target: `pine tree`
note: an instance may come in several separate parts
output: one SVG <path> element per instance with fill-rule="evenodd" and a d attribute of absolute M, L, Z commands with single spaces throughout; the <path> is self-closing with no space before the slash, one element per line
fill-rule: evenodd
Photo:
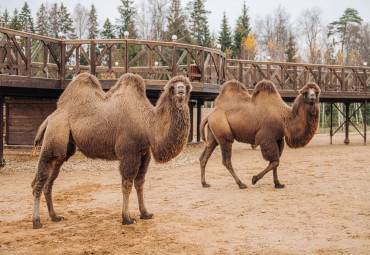
<path fill-rule="evenodd" d="M 7 9 L 5 9 L 2 16 L 1 17 L 0 22 L 0 26 L 4 27 L 8 27 L 10 20 L 9 13 Z"/>
<path fill-rule="evenodd" d="M 94 4 L 92 4 L 91 7 L 89 14 L 88 21 L 88 39 L 96 39 L 98 35 L 99 31 L 98 30 L 97 13 Z"/>
<path fill-rule="evenodd" d="M 210 47 L 211 40 L 208 25 L 208 21 L 207 14 L 211 13 L 210 12 L 205 10 L 204 1 L 205 0 L 194 0 L 190 2 L 189 1 L 189 5 L 188 9 L 190 13 L 190 32 L 192 43 L 196 44 L 201 46 Z"/>
<path fill-rule="evenodd" d="M 110 21 L 108 17 L 104 23 L 103 28 L 103 30 L 101 32 L 101 37 L 104 39 L 115 39 L 116 37 L 114 31 L 114 27 Z"/>
<path fill-rule="evenodd" d="M 62 32 L 64 38 L 71 39 L 76 39 L 77 37 L 75 33 L 75 30 L 73 26 L 73 22 L 71 16 L 71 15 L 68 11 L 66 5 L 65 7 L 63 3 L 61 3 L 59 10 L 59 14 L 60 32 Z"/>
<path fill-rule="evenodd" d="M 124 32 L 127 31 L 130 33 L 129 38 L 134 38 L 138 37 L 136 32 L 134 18 L 137 13 L 136 9 L 133 5 L 134 0 L 121 0 L 121 5 L 118 6 L 118 11 L 120 15 L 120 18 L 116 20 L 116 27 L 117 33 L 119 38 L 124 38 Z"/>
<path fill-rule="evenodd" d="M 226 15 L 226 14 L 224 11 L 223 19 L 222 21 L 220 35 L 218 39 L 218 43 L 221 44 L 221 49 L 224 53 L 226 50 L 226 49 L 230 49 L 232 44 L 231 34 L 230 31 L 230 27 L 229 27 Z"/>
<path fill-rule="evenodd" d="M 33 33 L 35 32 L 34 26 L 33 19 L 31 15 L 31 11 L 27 2 L 25 2 L 22 8 L 20 15 L 20 19 L 22 23 L 23 29 L 23 31 Z"/>
<path fill-rule="evenodd" d="M 47 36 L 49 31 L 49 17 L 48 12 L 44 4 L 41 4 L 41 5 L 37 13 L 36 30 L 36 32 L 40 35 Z"/>
<path fill-rule="evenodd" d="M 59 11 L 58 5 L 57 3 L 53 3 L 52 7 L 49 12 L 49 24 L 50 24 L 49 28 L 48 35 L 55 38 L 58 38 L 58 33 L 61 32 L 60 16 Z"/>
<path fill-rule="evenodd" d="M 333 35 L 338 34 L 340 38 L 341 48 L 341 52 L 343 55 L 344 47 L 345 43 L 349 24 L 352 23 L 360 24 L 363 20 L 358 14 L 358 10 L 351 8 L 347 8 L 344 13 L 339 19 L 338 21 L 331 22 L 329 26 L 329 30 L 328 37 L 332 36 Z"/>
<path fill-rule="evenodd" d="M 167 22 L 168 20 L 167 30 L 166 35 L 167 33 L 167 41 L 171 41 L 172 35 L 176 35 L 178 39 L 177 40 L 177 41 L 186 43 L 190 43 L 190 38 L 189 31 L 186 25 L 187 19 L 186 15 L 183 12 L 181 5 L 181 1 L 179 0 L 171 0 L 171 4 L 168 11 Z"/>
<path fill-rule="evenodd" d="M 297 52 L 295 40 L 294 42 L 294 38 L 295 39 L 291 32 L 289 35 L 289 39 L 287 44 L 285 48 L 285 61 L 288 62 L 296 62 L 296 56 L 295 56 Z"/>
<path fill-rule="evenodd" d="M 241 58 L 241 54 L 242 42 L 243 38 L 247 38 L 248 34 L 249 34 L 251 29 L 250 28 L 248 10 L 244 1 L 242 12 L 242 15 L 238 18 L 235 31 L 234 32 L 234 37 L 233 48 L 234 56 L 237 58 Z"/>
<path fill-rule="evenodd" d="M 9 24 L 9 28 L 12 29 L 22 31 L 22 23 L 17 9 L 14 9 L 13 15 Z"/>

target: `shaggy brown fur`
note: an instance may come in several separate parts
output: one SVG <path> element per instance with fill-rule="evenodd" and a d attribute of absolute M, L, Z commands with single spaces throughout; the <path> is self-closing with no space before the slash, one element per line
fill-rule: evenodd
<path fill-rule="evenodd" d="M 53 206 L 51 193 L 54 180 L 57 178 L 60 168 L 65 161 L 75 153 L 76 145 L 86 157 L 120 161 L 120 171 L 122 179 L 123 204 L 122 213 L 122 224 L 131 224 L 136 220 L 131 218 L 128 209 L 129 196 L 134 183 L 137 192 L 141 219 L 151 219 L 154 215 L 147 212 L 143 199 L 143 187 L 148 166 L 152 153 L 155 160 L 162 163 L 166 162 L 178 155 L 186 144 L 190 128 L 190 115 L 188 105 L 191 88 L 190 82 L 183 76 L 175 77 L 169 81 L 159 99 L 156 106 L 152 106 L 145 94 L 145 83 L 140 76 L 129 74 L 124 75 L 120 78 L 115 86 L 105 93 L 96 77 L 89 74 L 80 74 L 70 83 L 58 100 L 56 111 L 49 115 L 39 129 L 35 139 L 35 148 L 39 145 L 43 138 L 43 143 L 38 167 L 38 171 L 32 184 L 34 199 L 33 228 L 41 228 L 39 212 L 40 197 L 43 190 L 46 199 L 50 217 L 55 221 L 59 221 L 64 218 L 55 213 Z"/>
<path fill-rule="evenodd" d="M 318 104 L 319 100 L 320 89 L 315 83 L 309 83 L 302 88 L 292 107 L 289 107 L 282 99 L 275 86 L 271 81 L 263 80 L 257 84 L 251 96 L 249 96 L 244 86 L 239 81 L 229 81 L 224 84 L 221 92 L 215 102 L 215 108 L 208 117 L 205 118 L 200 125 L 201 137 L 206 142 L 206 147 L 200 156 L 201 180 L 203 187 L 209 187 L 205 180 L 205 168 L 208 160 L 217 145 L 220 144 L 222 153 L 223 163 L 234 178 L 240 188 L 246 188 L 246 185 L 241 182 L 235 173 L 231 163 L 232 143 L 236 140 L 240 142 L 252 144 L 254 147 L 260 145 L 263 157 L 270 162 L 267 168 L 256 176 L 253 176 L 252 183 L 254 184 L 268 172 L 273 169 L 274 184 L 276 188 L 282 188 L 285 186 L 279 182 L 277 175 L 277 169 L 284 146 L 284 137 L 289 147 L 296 148 L 303 147 L 311 140 L 317 129 L 319 118 L 319 108 Z M 204 130 L 208 123 L 206 139 Z"/>

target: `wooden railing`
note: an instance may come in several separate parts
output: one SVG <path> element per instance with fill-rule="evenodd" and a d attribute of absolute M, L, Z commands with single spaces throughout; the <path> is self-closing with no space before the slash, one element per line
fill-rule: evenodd
<path fill-rule="evenodd" d="M 227 80 L 236 79 L 244 83 L 251 90 L 257 82 L 263 79 L 271 79 L 280 90 L 297 91 L 309 81 L 316 82 L 324 92 L 346 92 L 367 94 L 370 88 L 369 67 L 361 67 L 271 62 L 262 62 L 243 60 L 226 59 L 225 54 L 218 50 L 203 47 L 172 42 L 145 41 L 128 39 L 94 40 L 67 40 L 55 39 L 0 27 L 0 73 L 33 78 L 41 78 L 57 80 L 68 80 L 82 72 L 89 72 L 104 80 L 116 79 L 126 72 L 139 74 L 145 79 L 155 82 L 167 80 L 176 75 L 185 75 L 193 82 L 216 84 L 220 85 Z"/>
<path fill-rule="evenodd" d="M 246 87 L 252 89 L 257 82 L 263 79 L 268 79 L 273 81 L 280 90 L 298 90 L 308 82 L 314 82 L 318 84 L 323 92 L 355 92 L 366 93 L 370 88 L 370 77 L 369 79 L 370 67 L 343 66 L 333 65 L 320 65 L 293 63 L 271 62 L 260 62 L 244 60 L 240 60 L 226 59 L 226 79 L 236 79 L 244 83 Z"/>
<path fill-rule="evenodd" d="M 61 80 L 70 79 L 82 72 L 89 72 L 102 79 L 115 79 L 127 72 L 140 74 L 144 79 L 161 80 L 167 80 L 176 75 L 185 75 L 193 81 L 204 83 L 222 84 L 224 80 L 225 55 L 219 50 L 173 42 L 161 42 L 126 39 L 96 40 L 68 40 L 54 39 L 0 27 L 0 73 L 24 76 L 35 78 L 57 79 Z"/>

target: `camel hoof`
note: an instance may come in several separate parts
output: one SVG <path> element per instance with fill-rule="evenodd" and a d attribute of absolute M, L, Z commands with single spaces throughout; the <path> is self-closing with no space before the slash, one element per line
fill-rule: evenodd
<path fill-rule="evenodd" d="M 283 184 L 278 183 L 280 184 L 275 184 L 275 188 L 285 188 L 285 185 Z"/>
<path fill-rule="evenodd" d="M 33 224 L 33 229 L 38 229 L 43 227 L 44 225 L 39 222 L 41 221 L 34 221 Z"/>
<path fill-rule="evenodd" d="M 202 183 L 203 188 L 207 188 L 211 186 L 211 185 L 206 183 Z"/>
<path fill-rule="evenodd" d="M 142 214 L 140 217 L 140 219 L 145 219 L 143 220 L 148 219 L 153 219 L 154 217 L 155 216 L 151 213 L 145 213 L 147 214 Z"/>
<path fill-rule="evenodd" d="M 247 185 L 243 184 L 245 183 L 242 183 L 238 184 L 240 189 L 244 189 L 247 188 Z"/>
<path fill-rule="evenodd" d="M 62 216 L 54 216 L 56 217 L 52 218 L 52 221 L 55 222 L 59 222 L 63 220 L 64 220 L 66 219 Z"/>
<path fill-rule="evenodd" d="M 253 176 L 252 181 L 252 183 L 253 185 L 257 183 L 258 179 L 257 176 Z"/>
<path fill-rule="evenodd" d="M 136 219 L 132 218 L 133 219 L 123 219 L 122 221 L 122 225 L 130 225 L 136 223 Z"/>

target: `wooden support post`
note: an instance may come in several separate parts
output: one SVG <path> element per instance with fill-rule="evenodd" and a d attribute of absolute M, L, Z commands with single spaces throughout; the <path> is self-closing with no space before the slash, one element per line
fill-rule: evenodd
<path fill-rule="evenodd" d="M 1 94 L 0 96 L 0 106 L 1 104 L 0 111 L 0 131 L 1 135 L 0 142 L 0 167 L 5 166 L 5 160 L 3 158 L 3 139 L 4 130 L 3 127 L 4 126 L 3 111 L 4 98 Z"/>
<path fill-rule="evenodd" d="M 239 63 L 239 80 L 242 84 L 243 82 L 243 63 Z"/>
<path fill-rule="evenodd" d="M 193 140 L 193 130 L 194 132 L 193 128 L 194 118 L 193 113 L 193 109 L 195 105 L 195 102 L 190 101 L 188 105 L 189 105 L 190 117 L 190 130 L 188 139 L 188 143 L 192 142 Z"/>
<path fill-rule="evenodd" d="M 270 80 L 271 78 L 271 67 L 270 63 L 267 63 L 267 79 Z"/>
<path fill-rule="evenodd" d="M 172 77 L 175 77 L 177 74 L 177 62 L 176 53 L 177 55 L 176 49 L 176 45 L 173 46 L 172 55 Z"/>
<path fill-rule="evenodd" d="M 197 102 L 197 142 L 200 142 L 200 124 L 202 120 L 201 113 L 201 107 L 204 103 L 202 99 L 198 99 Z"/>
<path fill-rule="evenodd" d="M 367 99 L 365 99 L 364 106 L 364 145 L 366 145 L 366 141 L 367 135 L 366 137 L 367 125 Z"/>
<path fill-rule="evenodd" d="M 31 39 L 30 37 L 26 37 L 26 62 L 27 60 L 26 65 L 26 75 L 27 77 L 31 77 Z"/>
<path fill-rule="evenodd" d="M 332 144 L 333 130 L 333 122 L 332 124 L 333 116 L 333 102 L 331 102 L 330 105 L 330 144 Z"/>
<path fill-rule="evenodd" d="M 322 91 L 322 72 L 321 67 L 318 67 L 318 85 Z"/>
<path fill-rule="evenodd" d="M 61 49 L 60 53 L 61 51 L 60 64 L 61 62 L 60 67 L 60 78 L 61 80 L 65 80 L 66 70 L 66 46 L 64 42 L 61 42 L 60 45 Z"/>
<path fill-rule="evenodd" d="M 349 136 L 349 108 L 350 104 L 351 103 L 347 102 L 345 104 L 346 109 L 345 110 L 345 138 L 344 142 L 345 144 L 349 144 L 350 143 Z"/>
<path fill-rule="evenodd" d="M 124 57 L 125 65 L 125 73 L 128 73 L 129 71 L 129 44 L 127 40 L 126 39 L 125 46 L 125 59 Z"/>
<path fill-rule="evenodd" d="M 91 41 L 91 50 L 90 63 L 91 71 L 90 69 L 91 74 L 95 75 L 96 73 L 96 59 L 95 46 L 95 42 L 93 41 Z"/>
<path fill-rule="evenodd" d="M 201 82 L 204 83 L 205 81 L 204 76 L 205 78 L 205 62 L 204 58 L 205 54 L 204 55 L 204 50 L 202 50 L 201 53 L 201 61 L 200 59 L 201 65 Z"/>

